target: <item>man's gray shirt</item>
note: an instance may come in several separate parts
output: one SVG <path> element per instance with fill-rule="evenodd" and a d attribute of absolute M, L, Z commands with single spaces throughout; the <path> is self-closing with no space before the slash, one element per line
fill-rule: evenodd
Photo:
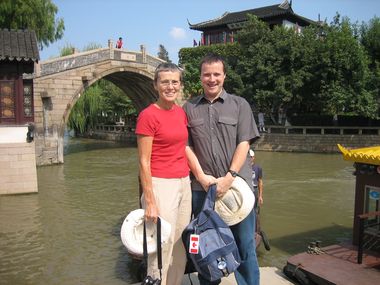
<path fill-rule="evenodd" d="M 238 144 L 243 141 L 247 141 L 252 144 L 254 138 L 259 137 L 259 133 L 254 119 L 252 111 L 247 101 L 241 97 L 229 94 L 223 90 L 221 95 L 212 103 L 207 100 L 203 95 L 191 99 L 184 104 L 183 108 L 187 115 L 188 120 L 189 140 L 188 144 L 194 151 L 204 172 L 215 177 L 220 177 L 225 176 L 229 169 L 235 151 Z M 238 174 L 243 177 L 252 188 L 251 178 L 252 176 L 250 164 L 250 159 L 247 153 L 246 160 Z M 192 176 L 192 190 L 199 191 L 203 190 L 202 186 Z"/>

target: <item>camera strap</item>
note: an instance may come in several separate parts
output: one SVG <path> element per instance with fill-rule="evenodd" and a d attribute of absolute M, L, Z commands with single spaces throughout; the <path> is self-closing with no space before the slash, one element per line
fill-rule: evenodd
<path fill-rule="evenodd" d="M 157 217 L 157 253 L 158 267 L 160 274 L 160 280 L 162 280 L 162 257 L 161 238 L 161 221 L 160 217 Z M 147 245 L 146 228 L 146 224 L 144 220 L 143 239 L 143 263 L 147 271 L 148 257 Z"/>

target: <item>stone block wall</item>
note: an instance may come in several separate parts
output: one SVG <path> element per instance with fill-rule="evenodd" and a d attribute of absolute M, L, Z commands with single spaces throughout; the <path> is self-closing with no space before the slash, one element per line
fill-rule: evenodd
<path fill-rule="evenodd" d="M 0 194 L 12 194 L 31 193 L 38 192 L 37 177 L 35 150 L 35 142 L 28 143 L 0 143 Z"/>
<path fill-rule="evenodd" d="M 340 144 L 348 148 L 359 148 L 380 145 L 380 135 L 315 135 L 307 134 L 309 135 L 291 134 L 282 134 L 264 133 L 254 144 L 255 150 L 272 151 L 297 152 L 333 153 L 338 153 L 339 151 L 337 144 Z"/>

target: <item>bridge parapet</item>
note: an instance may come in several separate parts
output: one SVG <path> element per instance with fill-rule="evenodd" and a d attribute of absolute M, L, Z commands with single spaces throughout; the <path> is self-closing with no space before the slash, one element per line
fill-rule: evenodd
<path fill-rule="evenodd" d="M 57 58 L 42 62 L 39 65 L 37 73 L 37 77 L 44 76 L 61 72 L 76 68 L 98 63 L 104 61 L 109 60 L 126 61 L 138 63 L 142 64 L 146 64 L 151 67 L 156 67 L 164 61 L 156 57 L 149 55 L 145 54 L 145 47 L 141 46 L 141 52 L 132 51 L 128 51 L 124 49 L 115 49 L 111 47 L 92 50 L 88 51 Z"/>

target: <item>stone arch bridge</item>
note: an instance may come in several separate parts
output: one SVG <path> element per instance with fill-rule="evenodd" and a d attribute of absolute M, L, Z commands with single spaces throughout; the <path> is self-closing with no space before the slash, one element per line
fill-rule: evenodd
<path fill-rule="evenodd" d="M 63 163 L 63 140 L 64 132 L 69 115 L 72 108 L 85 89 L 98 80 L 103 78 L 112 82 L 124 91 L 126 95 L 130 98 L 138 111 L 143 109 L 156 99 L 156 94 L 153 86 L 154 70 L 163 60 L 147 54 L 143 45 L 139 52 L 128 51 L 124 49 L 114 49 L 111 40 L 108 47 L 89 51 L 41 62 L 36 66 L 36 75 L 34 79 L 35 131 L 36 161 L 37 165 L 45 165 Z"/>

